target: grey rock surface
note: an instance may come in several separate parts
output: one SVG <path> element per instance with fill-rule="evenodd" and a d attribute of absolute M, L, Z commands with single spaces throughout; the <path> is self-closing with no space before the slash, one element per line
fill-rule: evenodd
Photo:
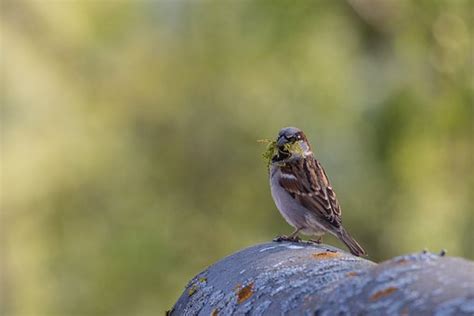
<path fill-rule="evenodd" d="M 305 243 L 273 242 L 258 245 L 242 250 L 225 258 L 209 267 L 191 280 L 171 311 L 171 315 L 385 315 L 474 315 L 474 263 L 461 258 L 447 257 L 424 252 L 397 257 L 379 264 L 357 257 L 331 246 Z"/>

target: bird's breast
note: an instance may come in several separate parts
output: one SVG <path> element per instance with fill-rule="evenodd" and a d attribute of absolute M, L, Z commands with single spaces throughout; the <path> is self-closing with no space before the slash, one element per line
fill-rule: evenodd
<path fill-rule="evenodd" d="M 301 225 L 304 220 L 304 215 L 301 208 L 293 197 L 280 185 L 280 181 L 282 174 L 278 167 L 272 167 L 270 174 L 270 181 L 271 193 L 274 201 L 278 209 L 287 222 L 291 225 L 296 227 Z"/>

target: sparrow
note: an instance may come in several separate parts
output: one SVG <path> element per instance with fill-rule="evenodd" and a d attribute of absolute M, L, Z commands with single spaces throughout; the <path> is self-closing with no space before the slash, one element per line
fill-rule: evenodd
<path fill-rule="evenodd" d="M 269 173 L 271 192 L 274 201 L 279 211 L 288 223 L 295 228 L 294 232 L 288 236 L 279 236 L 274 241 L 299 241 L 298 233 L 316 237 L 314 242 L 321 243 L 322 236 L 327 232 L 339 238 L 348 248 L 352 254 L 358 256 L 367 254 L 355 239 L 351 237 L 342 225 L 341 214 L 341 209 L 335 193 L 323 168 L 320 163 L 314 156 L 310 144 L 302 130 L 294 127 L 287 127 L 279 130 L 270 162 Z"/>

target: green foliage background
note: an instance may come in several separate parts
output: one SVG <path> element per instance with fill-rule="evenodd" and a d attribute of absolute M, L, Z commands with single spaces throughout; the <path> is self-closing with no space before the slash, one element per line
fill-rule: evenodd
<path fill-rule="evenodd" d="M 306 131 L 339 196 L 345 225 L 376 261 L 408 252 L 448 249 L 449 254 L 474 259 L 473 239 L 472 108 L 473 84 L 472 1 L 377 1 L 361 0 L 337 1 L 36 1 L 1 1 L 2 56 L 2 181 L 0 283 L 1 315 L 158 315 L 171 306 L 192 276 L 225 255 L 291 230 L 278 213 L 271 199 L 265 166 L 260 156 L 265 147 L 255 140 L 274 137 L 282 126 L 297 126 Z M 328 243 L 343 246 L 328 236 Z"/>

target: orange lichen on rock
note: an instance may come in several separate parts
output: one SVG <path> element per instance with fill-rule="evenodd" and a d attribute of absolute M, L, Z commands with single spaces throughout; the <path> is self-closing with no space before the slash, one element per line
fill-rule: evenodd
<path fill-rule="evenodd" d="M 316 259 L 321 260 L 331 259 L 339 256 L 339 253 L 335 252 L 323 252 L 319 253 L 315 253 L 311 255 Z"/>
<path fill-rule="evenodd" d="M 407 264 L 409 262 L 406 258 L 402 258 L 398 260 L 394 263 L 399 264 Z"/>
<path fill-rule="evenodd" d="M 394 292 L 398 290 L 397 289 L 396 287 L 388 287 L 388 288 L 378 291 L 371 296 L 369 300 L 373 301 L 386 297 L 390 295 Z"/>
<path fill-rule="evenodd" d="M 237 290 L 237 301 L 239 304 L 243 302 L 249 298 L 253 295 L 253 290 L 254 282 L 250 283 L 244 287 L 240 288 L 240 285 L 239 288 Z"/>

